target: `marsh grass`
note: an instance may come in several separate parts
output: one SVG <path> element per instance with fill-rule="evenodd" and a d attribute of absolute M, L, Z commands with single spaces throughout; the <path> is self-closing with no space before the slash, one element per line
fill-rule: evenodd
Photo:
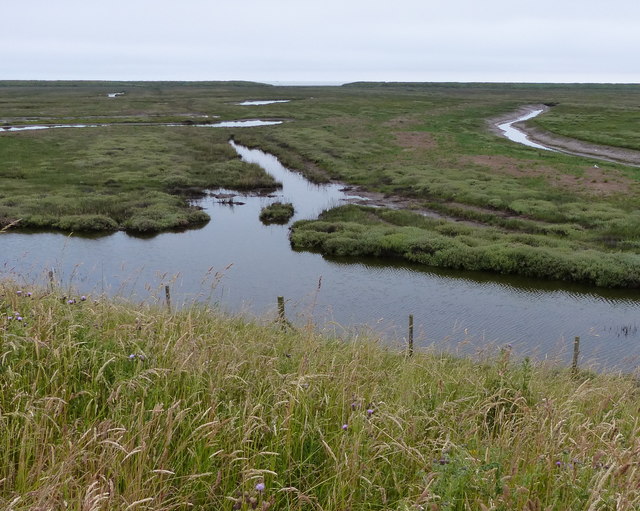
<path fill-rule="evenodd" d="M 285 224 L 294 216 L 294 207 L 292 203 L 284 203 L 277 201 L 263 208 L 262 209 L 259 216 L 261 222 L 265 224 Z"/>
<path fill-rule="evenodd" d="M 302 220 L 293 224 L 290 239 L 293 248 L 319 251 L 333 256 L 372 256 L 401 259 L 439 267 L 524 275 L 529 277 L 580 282 L 603 287 L 640 288 L 640 257 L 633 253 L 607 252 L 585 243 L 567 240 L 560 229 L 552 236 L 546 235 L 507 231 L 488 227 L 478 229 L 473 226 L 444 220 L 429 218 L 407 211 L 396 211 L 352 205 L 346 205 L 321 213 L 319 220 Z"/>
<path fill-rule="evenodd" d="M 93 510 L 272 509 L 407 509 L 475 510 L 480 509 L 636 509 L 640 503 L 637 457 L 639 432 L 637 382 L 630 376 L 582 372 L 573 378 L 568 369 L 514 359 L 509 347 L 474 361 L 427 350 L 409 358 L 395 349 L 382 347 L 373 338 L 331 339 L 307 329 L 287 330 L 220 314 L 204 306 L 187 307 L 177 312 L 90 297 L 60 296 L 3 282 L 0 289 L 0 508 L 10 511 L 45 509 Z"/>
<path fill-rule="evenodd" d="M 0 137 L 0 146 L 6 159 L 6 170 L 0 171 L 0 181 L 3 185 L 0 195 L 0 226 L 22 219 L 18 227 L 81 232 L 106 232 L 118 230 L 145 233 L 199 226 L 210 220 L 207 214 L 189 203 L 189 197 L 202 195 L 204 189 L 221 187 L 243 190 L 276 187 L 275 180 L 258 166 L 242 162 L 227 142 L 227 134 L 204 128 L 183 127 L 169 128 L 161 126 L 147 127 L 118 126 L 114 127 L 63 130 L 64 134 L 58 132 L 5 134 Z"/>

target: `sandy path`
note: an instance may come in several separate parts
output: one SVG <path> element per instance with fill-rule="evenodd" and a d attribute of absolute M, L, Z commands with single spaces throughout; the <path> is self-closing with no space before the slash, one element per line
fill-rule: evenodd
<path fill-rule="evenodd" d="M 525 122 L 515 122 L 512 126 L 524 133 L 532 141 L 563 153 L 605 161 L 640 167 L 640 151 L 591 143 L 555 134 L 528 124 Z M 507 115 L 489 120 L 491 131 L 503 137 L 503 132 L 498 128 L 499 124 L 514 120 L 532 111 L 541 109 L 545 111 L 550 108 L 543 105 L 527 105 Z"/>

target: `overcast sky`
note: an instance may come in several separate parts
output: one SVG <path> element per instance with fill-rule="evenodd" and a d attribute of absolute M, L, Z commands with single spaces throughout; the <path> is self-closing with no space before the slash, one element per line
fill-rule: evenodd
<path fill-rule="evenodd" d="M 14 0 L 0 0 L 0 79 L 203 80 L 251 80 L 269 82 L 434 81 L 603 82 L 640 83 L 640 0 L 181 0 Z"/>

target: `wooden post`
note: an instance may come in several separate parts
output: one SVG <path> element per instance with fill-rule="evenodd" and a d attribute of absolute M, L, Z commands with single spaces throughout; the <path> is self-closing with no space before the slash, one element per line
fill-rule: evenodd
<path fill-rule="evenodd" d="M 170 313 L 171 311 L 171 302 L 170 291 L 170 287 L 169 285 L 165 285 L 165 295 L 167 307 L 169 311 Z"/>
<path fill-rule="evenodd" d="M 49 277 L 51 292 L 53 292 L 55 288 L 54 273 L 53 269 L 50 269 L 48 273 Z"/>
<path fill-rule="evenodd" d="M 408 349 L 408 353 L 410 357 L 413 356 L 414 348 L 414 317 L 411 313 L 409 316 L 409 328 Z"/>
<path fill-rule="evenodd" d="M 286 325 L 285 306 L 284 297 L 282 296 L 278 296 L 277 298 L 278 310 L 278 321 L 284 326 Z"/>
<path fill-rule="evenodd" d="M 572 372 L 577 374 L 578 366 L 578 360 L 580 348 L 580 338 L 581 337 L 577 336 L 574 338 L 573 351 Z"/>

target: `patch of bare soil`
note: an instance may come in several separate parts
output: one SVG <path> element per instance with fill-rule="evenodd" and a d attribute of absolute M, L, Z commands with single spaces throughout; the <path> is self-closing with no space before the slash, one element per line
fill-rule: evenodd
<path fill-rule="evenodd" d="M 437 147 L 437 143 L 432 134 L 428 132 L 408 131 L 400 131 L 394 133 L 396 140 L 396 144 L 403 148 L 412 150 L 421 149 L 433 149 Z"/>
<path fill-rule="evenodd" d="M 420 119 L 414 113 L 409 115 L 404 115 L 393 118 L 381 124 L 384 126 L 394 128 L 403 128 L 405 129 L 410 128 L 420 122 Z"/>
<path fill-rule="evenodd" d="M 369 191 L 359 187 L 353 186 L 345 186 L 342 190 L 354 196 L 346 201 L 349 203 L 373 207 L 381 207 L 398 210 L 409 210 L 413 212 L 429 218 L 443 219 L 461 223 L 477 227 L 488 227 L 484 224 L 465 220 L 438 212 L 424 207 L 420 201 L 415 199 Z"/>
<path fill-rule="evenodd" d="M 535 177 L 542 176 L 552 185 L 580 192 L 580 191 L 605 196 L 637 190 L 638 183 L 624 176 L 617 170 L 596 165 L 583 167 L 583 175 L 565 174 L 559 173 L 558 169 L 538 164 L 534 161 L 521 160 L 499 155 L 477 155 L 464 158 L 464 161 L 485 167 L 491 171 L 516 177 Z"/>

